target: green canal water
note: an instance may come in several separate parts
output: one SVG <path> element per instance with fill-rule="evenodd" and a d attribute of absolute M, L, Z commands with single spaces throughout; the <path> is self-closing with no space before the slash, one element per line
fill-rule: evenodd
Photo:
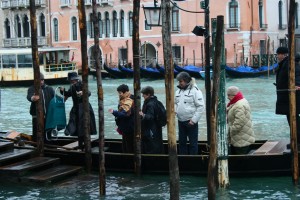
<path fill-rule="evenodd" d="M 90 175 L 81 175 L 53 185 L 26 185 L 19 183 L 4 182 L 0 180 L 0 199 L 8 199 L 10 200 L 21 199 L 110 199 L 114 200 L 133 199 L 153 199 L 157 200 L 164 199 L 169 199 L 169 177 L 166 175 L 154 176 L 144 175 L 138 178 L 131 174 L 107 173 L 107 193 L 106 197 L 99 197 L 98 177 L 96 174 Z M 234 85 L 239 87 L 250 104 L 252 109 L 252 115 L 256 137 L 258 139 L 280 139 L 289 137 L 289 129 L 285 116 L 274 115 L 276 96 L 274 83 L 276 77 L 272 76 L 268 78 L 232 79 L 227 78 L 226 83 L 226 87 Z M 300 186 L 293 186 L 291 177 L 258 177 L 236 178 L 230 177 L 230 187 L 225 190 L 218 190 L 217 199 L 223 199 L 227 200 L 236 199 L 300 199 Z M 13 88 L 1 88 L 0 127 L 0 131 L 14 130 L 25 133 L 31 134 L 31 117 L 29 114 L 29 103 L 26 98 L 27 88 L 23 87 L 15 87 Z M 106 111 L 110 108 L 116 108 L 118 98 L 116 90 L 117 86 L 123 83 L 128 84 L 132 92 L 133 90 L 133 79 L 127 79 L 119 80 L 111 79 L 103 79 L 104 95 L 105 117 L 105 138 L 121 138 L 116 132 L 114 118 Z M 207 182 L 206 177 L 190 176 L 180 176 L 180 199 L 207 199 Z M 141 79 L 142 87 L 149 85 L 154 87 L 156 94 L 160 100 L 165 103 L 165 85 L 163 80 L 151 80 Z M 90 100 L 96 115 L 96 119 L 98 119 L 97 108 L 96 81 L 90 76 L 89 84 L 89 88 L 92 93 Z M 204 114 L 199 125 L 199 136 L 201 140 L 206 140 L 206 129 L 205 114 Z M 204 80 L 196 79 L 197 84 L 205 96 Z M 66 102 L 66 107 L 67 117 L 73 103 L 70 100 Z M 164 136 L 166 139 L 166 130 L 164 130 Z"/>

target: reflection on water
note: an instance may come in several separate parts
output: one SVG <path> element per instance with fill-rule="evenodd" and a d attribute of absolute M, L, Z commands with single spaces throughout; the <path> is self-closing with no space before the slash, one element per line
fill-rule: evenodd
<path fill-rule="evenodd" d="M 273 84 L 275 76 L 268 78 L 236 79 L 227 79 L 226 87 L 234 85 L 238 86 L 251 105 L 255 132 L 257 139 L 276 139 L 289 137 L 289 129 L 285 116 L 274 115 L 276 97 L 275 88 Z M 62 199 L 99 199 L 98 175 L 83 175 L 66 181 L 66 182 L 43 186 L 9 183 L 0 181 L 0 199 L 53 199 L 57 200 Z M 300 199 L 299 188 L 292 185 L 291 177 L 278 177 L 274 178 L 230 178 L 230 188 L 223 190 L 218 190 L 217 198 L 222 200 L 241 199 Z M 131 174 L 107 174 L 107 196 L 100 199 L 118 200 L 133 199 L 160 200 L 169 199 L 169 178 L 167 175 L 163 176 L 152 176 L 144 175 L 140 179 Z M 31 133 L 31 117 L 29 114 L 29 103 L 26 98 L 27 88 L 18 87 L 20 88 L 1 88 L 0 131 L 15 129 L 20 132 Z M 126 83 L 133 92 L 132 79 L 119 80 L 105 79 L 103 82 L 104 91 L 105 129 L 105 137 L 110 138 L 117 138 L 121 137 L 115 132 L 115 124 L 113 116 L 106 111 L 110 108 L 115 108 L 118 101 L 116 89 L 119 84 Z M 205 177 L 189 176 L 180 176 L 180 199 L 186 200 L 195 199 L 207 199 L 207 181 Z M 165 97 L 164 84 L 163 80 L 141 80 L 142 87 L 149 85 L 153 86 L 159 99 L 165 102 Z M 96 85 L 96 81 L 90 78 L 89 83 L 89 87 L 92 94 L 90 101 L 95 111 L 96 119 L 98 119 L 97 106 Z M 202 118 L 199 126 L 201 139 L 206 139 L 206 125 L 205 114 Z M 197 84 L 205 96 L 204 80 L 197 80 Z M 73 103 L 69 99 L 66 103 L 66 107 L 67 117 Z M 166 127 L 164 133 L 166 139 Z"/>

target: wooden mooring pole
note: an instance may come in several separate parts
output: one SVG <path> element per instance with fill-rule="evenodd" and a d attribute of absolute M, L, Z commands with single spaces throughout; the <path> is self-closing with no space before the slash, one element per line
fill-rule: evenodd
<path fill-rule="evenodd" d="M 88 89 L 88 66 L 87 45 L 86 17 L 85 6 L 85 1 L 83 0 L 78 0 L 78 4 L 79 24 L 81 41 L 81 45 L 82 67 L 82 83 L 83 83 L 82 87 L 83 97 L 82 95 L 83 105 L 83 117 L 84 137 L 85 155 L 85 159 L 86 169 L 87 173 L 91 173 L 92 160 L 91 151 L 90 127 L 90 119 Z"/>
<path fill-rule="evenodd" d="M 43 157 L 44 151 L 44 133 L 45 127 L 44 129 L 45 124 L 43 110 L 42 101 L 42 93 L 41 89 L 40 72 L 39 63 L 38 52 L 37 31 L 36 10 L 35 4 L 35 0 L 30 0 L 30 15 L 31 35 L 31 39 L 32 59 L 33 63 L 34 79 L 34 92 L 35 94 L 39 94 L 40 98 L 35 105 L 36 105 L 37 129 L 37 150 L 39 155 Z"/>
<path fill-rule="evenodd" d="M 289 24 L 288 33 L 289 41 L 288 39 L 289 45 L 289 87 L 290 91 L 289 95 L 290 99 L 289 107 L 290 113 L 290 140 L 292 155 L 292 180 L 294 184 L 294 185 L 298 185 L 299 175 L 299 169 L 298 165 L 299 165 L 298 157 L 297 136 L 297 128 L 300 128 L 300 127 L 296 127 L 296 99 L 295 80 L 295 9 L 296 7 L 295 0 L 291 0 L 290 2 L 289 13 Z"/>
<path fill-rule="evenodd" d="M 99 43 L 100 34 L 97 13 L 97 7 L 96 0 L 92 0 L 93 19 L 94 33 L 94 42 L 93 53 L 95 60 L 95 64 L 97 79 L 97 83 L 98 105 L 98 111 L 99 121 L 98 125 L 99 129 L 99 192 L 100 196 L 102 196 L 106 194 L 106 175 L 105 164 L 104 143 L 105 145 L 104 136 L 104 101 L 103 103 L 104 98 L 102 82 L 101 69 L 101 59 Z"/>
<path fill-rule="evenodd" d="M 171 44 L 171 26 L 170 21 L 171 11 L 170 0 L 161 0 L 162 12 L 162 34 L 163 48 L 163 52 L 165 71 L 165 85 L 166 99 L 167 121 L 168 144 L 169 160 L 169 165 L 170 187 L 170 200 L 179 200 L 180 188 L 180 183 L 178 161 L 177 150 L 176 133 L 175 126 L 174 93 L 174 68 L 172 55 Z"/>
<path fill-rule="evenodd" d="M 140 5 L 140 1 L 138 0 L 133 2 L 133 22 L 132 43 L 133 56 L 134 78 L 133 82 L 134 88 L 134 108 L 136 111 L 134 114 L 134 119 L 135 151 L 135 160 L 134 162 L 135 174 L 139 176 L 141 175 L 141 164 L 142 166 L 141 159 L 141 119 L 138 111 L 141 109 L 141 94 L 140 89 L 141 91 L 140 74 L 140 54 L 139 47 L 140 43 L 139 38 L 139 21 Z M 145 46 L 146 48 L 146 43 Z"/>

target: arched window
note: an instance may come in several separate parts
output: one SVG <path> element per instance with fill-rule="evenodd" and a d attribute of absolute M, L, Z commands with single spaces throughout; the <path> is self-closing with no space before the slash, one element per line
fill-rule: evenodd
<path fill-rule="evenodd" d="M 72 20 L 72 40 L 77 40 L 77 21 L 76 17 L 72 17 L 71 22 Z"/>
<path fill-rule="evenodd" d="M 56 41 L 57 43 L 58 39 L 58 21 L 55 17 L 53 20 L 54 31 L 53 29 L 54 33 L 54 41 Z"/>
<path fill-rule="evenodd" d="M 10 22 L 7 18 L 5 21 L 5 28 L 6 38 L 11 38 L 10 27 Z"/>
<path fill-rule="evenodd" d="M 29 24 L 29 20 L 26 14 L 23 19 L 23 31 L 24 37 L 30 37 L 30 31 Z"/>
<path fill-rule="evenodd" d="M 295 28 L 298 28 L 299 23 L 298 20 L 298 4 L 296 1 L 295 12 Z"/>
<path fill-rule="evenodd" d="M 120 37 L 124 37 L 124 23 L 125 25 L 124 16 L 124 12 L 125 11 L 121 10 L 120 15 Z"/>
<path fill-rule="evenodd" d="M 117 37 L 118 29 L 118 25 L 117 12 L 115 11 L 113 11 L 113 37 Z"/>
<path fill-rule="evenodd" d="M 22 37 L 21 30 L 21 22 L 19 17 L 18 14 L 15 18 L 16 25 L 17 37 Z"/>
<path fill-rule="evenodd" d="M 101 13 L 99 11 L 98 16 L 98 20 L 99 28 L 100 38 L 102 38 L 103 30 L 103 22 L 101 17 Z"/>
<path fill-rule="evenodd" d="M 263 4 L 262 0 L 259 0 L 259 23 L 261 29 L 263 26 Z"/>
<path fill-rule="evenodd" d="M 179 10 L 178 8 L 174 6 L 173 8 L 172 6 L 172 31 L 178 31 L 180 30 L 179 25 Z"/>
<path fill-rule="evenodd" d="M 278 14 L 279 17 L 279 29 L 283 29 L 282 18 L 282 1 L 280 0 L 278 4 L 279 13 L 278 11 L 279 15 Z"/>
<path fill-rule="evenodd" d="M 236 0 L 231 0 L 231 2 L 229 4 L 229 27 L 232 28 L 238 28 L 238 2 L 237 4 Z"/>
<path fill-rule="evenodd" d="M 127 19 L 129 19 L 128 23 L 129 27 L 129 36 L 132 36 L 133 34 L 133 13 L 131 12 L 129 12 L 129 18 Z"/>
<path fill-rule="evenodd" d="M 45 22 L 45 18 L 44 14 L 41 14 L 40 19 L 40 36 L 46 36 L 46 31 Z"/>
<path fill-rule="evenodd" d="M 105 12 L 105 30 L 104 28 L 105 33 L 105 37 L 109 37 L 110 35 L 110 26 L 109 13 L 107 12 Z"/>

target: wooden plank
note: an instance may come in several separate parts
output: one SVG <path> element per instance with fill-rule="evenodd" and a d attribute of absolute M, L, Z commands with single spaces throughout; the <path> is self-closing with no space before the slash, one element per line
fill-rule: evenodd
<path fill-rule="evenodd" d="M 254 155 L 261 154 L 265 154 L 267 153 L 275 147 L 279 142 L 277 141 L 268 141 L 266 142 L 259 148 L 253 153 Z"/>
<path fill-rule="evenodd" d="M 14 147 L 14 143 L 13 142 L 5 141 L 0 141 L 0 150 L 2 151 L 11 149 L 11 151 Z"/>
<path fill-rule="evenodd" d="M 270 154 L 276 154 L 286 152 L 287 148 L 287 144 L 291 143 L 290 142 L 290 140 L 280 140 L 276 146 L 267 153 Z"/>
<path fill-rule="evenodd" d="M 26 181 L 42 183 L 47 183 L 60 179 L 65 178 L 68 176 L 73 175 L 80 172 L 82 169 L 82 167 L 78 166 L 60 165 L 55 167 L 54 167 L 37 173 L 33 175 L 22 177 L 21 176 L 21 181 Z"/>
<path fill-rule="evenodd" d="M 76 142 L 73 142 L 63 146 L 61 147 L 68 149 L 77 149 L 78 147 L 78 141 L 74 141 Z M 91 139 L 91 142 L 93 142 L 97 140 L 98 139 Z"/>
<path fill-rule="evenodd" d="M 27 156 L 33 153 L 34 151 L 35 150 L 27 149 L 15 149 L 12 151 L 7 151 L 0 154 L 0 164 L 7 161 L 22 157 L 23 156 Z"/>
<path fill-rule="evenodd" d="M 7 175 L 10 174 L 21 174 L 27 171 L 35 169 L 49 165 L 57 163 L 59 163 L 60 159 L 59 158 L 43 157 L 37 157 L 33 158 L 19 162 L 13 164 L 0 167 L 0 173 L 3 174 Z"/>

